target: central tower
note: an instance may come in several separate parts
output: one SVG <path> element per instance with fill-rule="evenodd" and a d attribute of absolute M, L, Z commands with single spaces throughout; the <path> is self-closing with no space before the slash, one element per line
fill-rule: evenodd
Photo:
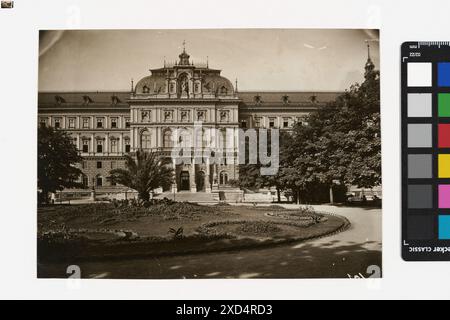
<path fill-rule="evenodd" d="M 212 150 L 212 152 L 222 152 L 237 158 L 238 135 L 236 131 L 239 127 L 238 108 L 240 101 L 235 93 L 235 89 L 230 81 L 221 75 L 221 70 L 209 68 L 208 63 L 193 64 L 190 60 L 190 56 L 187 52 L 183 42 L 183 51 L 178 55 L 179 59 L 173 63 L 164 61 L 163 68 L 150 69 L 151 74 L 141 79 L 132 90 L 128 101 L 131 109 L 131 147 L 132 151 L 142 150 L 150 152 L 158 152 L 171 159 L 175 170 L 175 180 L 171 191 L 212 192 L 229 187 L 228 181 L 238 179 L 237 161 L 217 163 L 211 163 L 208 156 L 197 156 L 204 155 L 199 149 L 212 143 L 206 139 L 218 139 L 202 133 L 215 130 L 224 134 L 232 129 L 236 133 L 232 136 L 228 136 L 225 150 Z M 202 134 L 201 144 L 190 147 L 190 162 L 178 164 L 172 152 L 175 145 L 187 140 L 194 141 L 200 125 Z"/>

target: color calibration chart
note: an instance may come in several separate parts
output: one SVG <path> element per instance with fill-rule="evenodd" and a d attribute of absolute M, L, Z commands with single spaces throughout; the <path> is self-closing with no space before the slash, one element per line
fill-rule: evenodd
<path fill-rule="evenodd" d="M 402 157 L 402 253 L 404 260 L 411 261 L 445 261 L 450 260 L 450 42 L 407 42 L 402 45 L 401 56 Z"/>

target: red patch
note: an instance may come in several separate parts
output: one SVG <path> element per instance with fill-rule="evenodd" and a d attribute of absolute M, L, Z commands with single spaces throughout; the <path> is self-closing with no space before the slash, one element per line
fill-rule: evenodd
<path fill-rule="evenodd" d="M 450 148 L 450 124 L 439 124 L 438 127 L 438 147 L 441 148 Z"/>

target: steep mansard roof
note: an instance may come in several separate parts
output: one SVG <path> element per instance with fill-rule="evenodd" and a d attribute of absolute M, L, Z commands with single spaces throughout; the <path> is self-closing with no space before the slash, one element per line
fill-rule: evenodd
<path fill-rule="evenodd" d="M 328 91 L 320 91 L 316 92 L 310 91 L 244 91 L 236 93 L 242 101 L 244 105 L 252 106 L 259 105 L 263 106 L 294 105 L 318 104 L 322 105 L 333 101 L 344 92 Z"/>
<path fill-rule="evenodd" d="M 57 108 L 66 107 L 83 107 L 87 108 L 91 107 L 108 108 L 114 107 L 121 108 L 128 108 L 127 100 L 130 98 L 130 92 L 39 92 L 38 97 L 38 107 L 53 107 Z M 315 104 L 322 105 L 334 100 L 343 92 L 285 91 L 243 91 L 235 93 L 242 101 L 242 107 L 249 106 L 268 106 L 272 107 L 281 106 L 298 106 Z M 143 83 L 148 83 L 150 88 L 158 88 L 159 81 L 151 77 L 142 79 Z M 231 85 L 227 79 L 219 76 L 215 77 L 205 79 L 212 81 L 217 81 L 217 85 L 228 83 Z M 138 90 L 139 83 L 135 89 Z M 151 83 L 156 83 L 152 87 Z"/>

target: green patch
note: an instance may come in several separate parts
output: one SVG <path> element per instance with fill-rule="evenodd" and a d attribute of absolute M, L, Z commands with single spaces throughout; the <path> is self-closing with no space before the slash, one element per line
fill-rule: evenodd
<path fill-rule="evenodd" d="M 450 117 L 450 94 L 446 93 L 440 93 L 438 96 L 438 113 L 439 117 Z"/>

